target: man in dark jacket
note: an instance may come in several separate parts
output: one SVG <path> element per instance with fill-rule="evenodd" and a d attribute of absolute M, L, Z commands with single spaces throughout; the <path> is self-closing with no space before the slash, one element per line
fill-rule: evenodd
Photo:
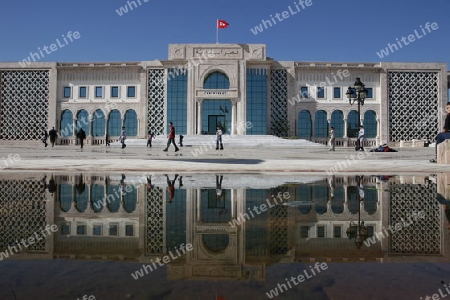
<path fill-rule="evenodd" d="M 77 138 L 79 139 L 81 147 L 82 150 L 83 147 L 85 137 L 86 139 L 86 134 L 84 130 L 82 129 L 84 128 L 80 128 L 80 129 L 77 134 Z"/>
<path fill-rule="evenodd" d="M 50 141 L 52 145 L 53 148 L 56 141 L 57 136 L 57 132 L 53 126 L 52 129 L 49 131 L 49 135 Z"/>

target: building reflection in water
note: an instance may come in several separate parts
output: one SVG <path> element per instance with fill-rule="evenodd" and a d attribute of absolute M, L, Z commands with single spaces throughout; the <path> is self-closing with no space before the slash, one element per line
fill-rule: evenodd
<path fill-rule="evenodd" d="M 140 177 L 131 175 L 101 176 L 81 174 L 71 175 L 49 175 L 1 179 L 0 191 L 1 232 L 0 251 L 19 240 L 31 236 L 47 224 L 56 223 L 60 231 L 33 245 L 27 251 L 15 255 L 21 259 L 53 258 L 119 260 L 146 262 L 166 254 L 182 244 L 192 243 L 194 250 L 168 264 L 168 279 L 234 279 L 265 280 L 265 266 L 277 263 L 326 261 L 331 262 L 364 261 L 402 261 L 410 257 L 419 257 L 437 261 L 449 261 L 447 222 L 444 212 L 446 201 L 450 201 L 450 175 L 440 174 L 436 177 L 420 176 L 368 176 L 296 177 L 293 184 L 287 176 L 279 180 L 273 177 L 228 174 L 223 176 L 208 175 L 184 176 L 184 185 L 181 176 L 167 176 Z M 398 232 L 377 240 L 375 244 L 357 249 L 354 240 L 347 239 L 346 230 L 353 224 L 363 220 L 369 237 L 399 222 L 408 215 L 424 210 L 425 218 L 417 220 Z M 255 207 L 259 207 L 280 192 L 290 194 L 290 199 L 259 214 L 255 213 L 239 225 L 231 226 L 232 221 Z"/>

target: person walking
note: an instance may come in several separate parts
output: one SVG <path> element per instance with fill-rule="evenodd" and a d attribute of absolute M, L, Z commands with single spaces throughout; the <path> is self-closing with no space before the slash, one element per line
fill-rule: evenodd
<path fill-rule="evenodd" d="M 222 137 L 223 133 L 221 127 L 217 126 L 216 135 L 216 150 L 219 150 L 219 142 L 220 144 L 220 150 L 223 150 Z"/>
<path fill-rule="evenodd" d="M 167 145 L 165 149 L 162 151 L 168 151 L 168 149 L 171 143 L 173 144 L 175 148 L 175 152 L 176 152 L 180 151 L 175 142 L 175 127 L 174 127 L 172 122 L 169 122 L 170 128 L 170 132 L 169 132 Z"/>
<path fill-rule="evenodd" d="M 42 141 L 44 144 L 46 148 L 48 146 L 47 142 L 48 136 L 48 134 L 46 130 L 44 130 L 44 134 L 42 138 Z"/>
<path fill-rule="evenodd" d="M 330 147 L 329 151 L 335 151 L 335 134 L 334 127 L 332 126 L 330 127 L 329 136 L 329 149 Z"/>
<path fill-rule="evenodd" d="M 447 139 L 450 139 L 450 102 L 448 103 L 447 103 L 445 111 L 447 112 L 447 114 L 442 132 L 441 132 L 436 136 L 435 153 L 435 158 L 430 160 L 430 162 L 435 163 L 437 162 L 437 151 L 438 145 Z"/>
<path fill-rule="evenodd" d="M 110 146 L 110 138 L 109 134 L 106 134 L 105 139 L 105 146 Z"/>
<path fill-rule="evenodd" d="M 148 131 L 147 142 L 147 147 L 152 147 L 152 140 L 154 137 L 153 138 L 153 133 L 150 131 Z"/>
<path fill-rule="evenodd" d="M 122 126 L 122 130 L 120 138 L 120 141 L 122 145 L 122 149 L 124 149 L 126 146 L 125 142 L 126 138 L 126 133 L 125 126 Z"/>
<path fill-rule="evenodd" d="M 86 140 L 86 134 L 84 130 L 82 129 L 84 128 L 80 128 L 80 129 L 77 134 L 77 137 L 80 143 L 81 147 L 81 149 L 83 149 L 84 141 L 85 138 Z"/>
<path fill-rule="evenodd" d="M 49 135 L 50 141 L 52 145 L 52 147 L 54 147 L 56 140 L 57 136 L 57 132 L 53 126 L 52 129 L 49 131 Z"/>
<path fill-rule="evenodd" d="M 360 129 L 358 135 L 358 142 L 359 146 L 357 150 L 362 151 L 364 151 L 364 147 L 363 149 L 365 137 L 363 136 L 365 135 L 363 126 L 361 125 L 360 124 L 359 129 Z"/>

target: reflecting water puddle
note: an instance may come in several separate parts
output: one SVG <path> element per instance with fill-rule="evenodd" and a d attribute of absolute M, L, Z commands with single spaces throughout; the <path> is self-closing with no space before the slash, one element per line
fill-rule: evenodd
<path fill-rule="evenodd" d="M 118 174 L 109 176 L 94 174 L 47 174 L 15 174 L 0 178 L 0 258 L 0 299 L 35 299 L 36 292 L 46 299 L 76 299 L 91 295 L 99 299 L 229 299 L 234 298 L 265 299 L 273 297 L 284 299 L 303 297 L 307 299 L 392 299 L 375 293 L 389 292 L 393 299 L 426 296 L 449 282 L 449 256 L 450 174 L 402 176 L 325 176 L 317 175 L 305 176 L 227 174 L 223 175 L 207 174 Z M 390 279 L 403 282 L 405 289 L 369 291 L 345 285 L 352 281 L 357 286 L 377 283 L 388 285 Z M 409 273 L 425 279 L 412 287 L 413 277 Z M 354 291 L 351 297 L 342 292 L 346 289 Z M 382 274 L 387 278 L 374 279 Z"/>

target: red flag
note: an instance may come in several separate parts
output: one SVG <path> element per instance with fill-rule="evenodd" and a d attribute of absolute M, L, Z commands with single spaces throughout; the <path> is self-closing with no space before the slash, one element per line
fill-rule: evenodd
<path fill-rule="evenodd" d="M 227 28 L 229 25 L 229 23 L 224 20 L 218 20 L 218 25 L 217 23 L 218 28 L 223 29 L 223 28 Z"/>
<path fill-rule="evenodd" d="M 225 297 L 220 296 L 216 295 L 216 300 L 226 300 Z"/>

